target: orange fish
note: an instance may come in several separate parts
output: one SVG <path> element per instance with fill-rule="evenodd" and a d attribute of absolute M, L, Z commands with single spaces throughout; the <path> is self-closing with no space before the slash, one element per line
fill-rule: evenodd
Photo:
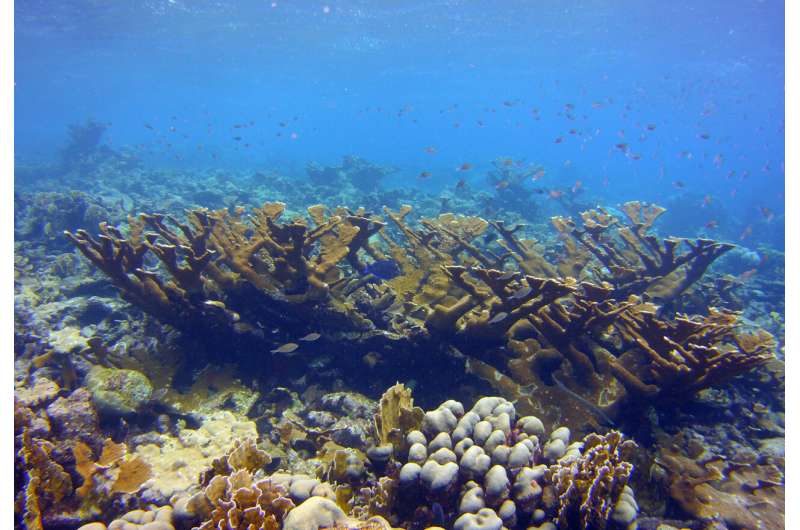
<path fill-rule="evenodd" d="M 541 179 L 545 174 L 545 170 L 543 168 L 538 170 L 532 175 L 532 180 L 535 182 Z"/>
<path fill-rule="evenodd" d="M 761 213 L 764 217 L 765 218 L 767 223 L 771 222 L 774 218 L 774 214 L 769 208 L 761 206 L 760 209 Z"/>
<path fill-rule="evenodd" d="M 575 184 L 572 186 L 571 190 L 573 194 L 577 193 L 582 187 L 582 181 L 580 180 L 576 180 Z"/>
<path fill-rule="evenodd" d="M 619 143 L 615 145 L 616 148 L 621 150 L 623 151 L 627 151 L 628 147 L 628 144 L 626 143 Z"/>
<path fill-rule="evenodd" d="M 548 193 L 549 198 L 553 199 L 557 199 L 561 197 L 563 194 L 563 192 L 559 190 L 550 190 Z"/>
<path fill-rule="evenodd" d="M 472 164 L 468 163 L 464 163 L 456 170 L 461 171 L 468 171 L 472 169 Z"/>
<path fill-rule="evenodd" d="M 507 159 L 504 159 L 502 162 L 504 166 L 508 167 L 513 165 L 514 163 L 513 159 L 509 159 L 511 158 Z"/>
<path fill-rule="evenodd" d="M 501 190 L 506 188 L 509 186 L 509 182 L 506 180 L 502 180 L 495 185 L 495 189 L 497 190 Z"/>

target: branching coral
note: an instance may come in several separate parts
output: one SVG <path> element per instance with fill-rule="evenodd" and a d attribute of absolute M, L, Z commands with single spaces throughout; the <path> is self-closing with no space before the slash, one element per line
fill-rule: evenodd
<path fill-rule="evenodd" d="M 338 208 L 329 214 L 322 204 L 307 209 L 309 218 L 280 222 L 286 206 L 269 202 L 246 217 L 243 210 L 191 210 L 185 223 L 169 216 L 147 215 L 129 219 L 129 236 L 103 223 L 97 240 L 82 231 L 67 235 L 89 259 L 107 274 L 129 300 L 162 319 L 211 340 L 246 339 L 251 345 L 276 340 L 263 332 L 266 327 L 303 333 L 321 331 L 349 339 L 342 345 L 360 357 L 379 346 L 400 352 L 422 347 L 451 357 L 454 351 L 465 356 L 467 369 L 523 403 L 534 390 L 543 393 L 536 410 L 553 422 L 577 413 L 576 421 L 612 415 L 627 396 L 653 403 L 670 402 L 749 370 L 770 360 L 773 343 L 768 333 L 740 334 L 737 314 L 711 308 L 707 316 L 666 316 L 665 305 L 674 305 L 682 293 L 702 276 L 711 262 L 733 246 L 708 240 L 661 239 L 651 232 L 663 208 L 631 201 L 622 206 L 628 223 L 600 208 L 581 213 L 580 227 L 572 219 L 552 219 L 563 243 L 555 254 L 521 235 L 522 226 L 507 227 L 503 222 L 449 214 L 410 224 L 411 206 L 384 210 L 390 224 L 361 210 Z M 369 273 L 369 264 L 392 259 L 400 274 L 381 282 Z M 486 238 L 490 228 L 500 235 L 495 245 Z"/>
<path fill-rule="evenodd" d="M 297 219 L 284 224 L 279 221 L 286 207 L 280 203 L 269 203 L 257 209 L 246 220 L 243 212 L 195 210 L 188 212 L 186 224 L 170 216 L 146 215 L 129 219 L 128 235 L 103 223 L 97 240 L 84 231 L 67 234 L 85 256 L 109 276 L 125 298 L 161 319 L 186 330 L 210 329 L 208 334 L 261 336 L 262 319 L 290 324 L 315 320 L 341 330 L 365 330 L 371 324 L 349 308 L 345 299 L 332 293 L 332 286 L 341 280 L 339 265 L 346 263 L 358 270 L 360 251 L 372 252 L 367 239 L 383 225 L 363 216 L 349 214 L 326 216 L 318 206 L 309 210 L 317 225 L 311 229 L 305 220 Z M 155 257 L 167 276 L 151 268 L 155 263 Z"/>
<path fill-rule="evenodd" d="M 626 460 L 636 444 L 629 440 L 623 441 L 621 433 L 613 431 L 604 436 L 591 434 L 584 439 L 582 454 L 576 458 L 564 458 L 547 470 L 547 477 L 552 483 L 554 494 L 557 498 L 556 507 L 559 528 L 589 528 L 604 529 L 610 519 L 615 506 L 614 502 L 621 497 L 633 470 L 633 465 Z"/>
<path fill-rule="evenodd" d="M 706 239 L 691 240 L 671 237 L 661 240 L 649 232 L 654 223 L 666 210 L 658 206 L 633 201 L 623 204 L 622 209 L 630 223 L 624 226 L 620 220 L 601 208 L 581 213 L 583 227 L 561 221 L 570 228 L 561 230 L 562 234 L 568 234 L 586 248 L 602 265 L 603 269 L 596 269 L 600 280 L 609 282 L 614 288 L 613 297 L 624 298 L 631 294 L 646 294 L 662 303 L 669 303 L 700 278 L 713 261 L 726 252 L 734 248 L 733 244 L 721 243 Z M 689 247 L 684 252 L 680 251 L 683 246 Z"/>

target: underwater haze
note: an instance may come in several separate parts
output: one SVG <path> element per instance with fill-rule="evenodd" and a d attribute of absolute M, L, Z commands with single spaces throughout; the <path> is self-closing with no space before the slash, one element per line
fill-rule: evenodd
<path fill-rule="evenodd" d="M 15 527 L 35 529 L 342 528 L 656 528 L 783 528 L 784 410 L 785 91 L 784 2 L 775 0 L 292 1 L 288 0 L 17 0 L 15 4 Z"/>
<path fill-rule="evenodd" d="M 780 217 L 783 203 L 784 28 L 783 2 L 762 1 L 646 2 L 372 2 L 22 2 L 16 3 L 16 150 L 18 161 L 48 159 L 65 141 L 66 125 L 91 118 L 109 125 L 105 138 L 111 145 L 130 148 L 143 160 L 179 167 L 303 167 L 309 159 L 327 163 L 351 153 L 400 168 L 391 184 L 440 189 L 459 180 L 458 167 L 467 162 L 475 169 L 462 175 L 469 181 L 498 156 L 543 165 L 548 175 L 541 183 L 570 189 L 578 179 L 593 196 L 619 201 L 635 198 L 657 201 L 688 195 L 698 209 L 710 195 L 704 223 L 726 215 L 735 227 L 719 226 L 731 239 L 764 224 L 763 207 Z M 783 232 L 764 228 L 759 234 L 780 247 Z M 416 178 L 423 170 L 432 174 L 427 181 Z"/>

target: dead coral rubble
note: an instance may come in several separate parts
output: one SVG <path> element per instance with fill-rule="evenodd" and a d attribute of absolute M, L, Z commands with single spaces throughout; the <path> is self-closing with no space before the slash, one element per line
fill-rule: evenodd
<path fill-rule="evenodd" d="M 314 331 L 335 340 L 339 349 L 362 357 L 381 348 L 394 352 L 386 366 L 413 350 L 440 354 L 414 357 L 421 370 L 435 359 L 465 358 L 465 368 L 549 421 L 609 423 L 623 403 L 674 403 L 773 359 L 774 339 L 767 333 L 744 334 L 739 328 L 738 313 L 712 307 L 707 315 L 668 315 L 667 311 L 731 245 L 702 239 L 659 238 L 651 231 L 663 208 L 632 201 L 622 206 L 627 222 L 599 208 L 582 213 L 580 222 L 558 217 L 552 220 L 563 245 L 550 253 L 533 240 L 522 238 L 522 227 L 452 214 L 421 220 L 417 228 L 409 222 L 410 206 L 384 211 L 390 222 L 366 212 L 338 208 L 329 213 L 322 204 L 308 208 L 308 217 L 282 221 L 286 207 L 281 203 L 268 203 L 245 216 L 244 210 L 190 210 L 184 223 L 170 216 L 144 214 L 130 219 L 127 233 L 102 223 L 97 239 L 82 230 L 67 234 L 84 255 L 110 277 L 125 298 L 167 323 L 230 346 L 243 339 L 270 346 L 278 354 L 299 349 L 293 338 Z M 369 264 L 389 259 L 395 261 L 400 274 L 382 282 L 369 273 Z M 264 329 L 298 331 L 277 348 Z M 489 241 L 490 228 L 499 234 L 497 241 Z M 348 367 L 347 355 L 340 355 L 340 365 Z"/>

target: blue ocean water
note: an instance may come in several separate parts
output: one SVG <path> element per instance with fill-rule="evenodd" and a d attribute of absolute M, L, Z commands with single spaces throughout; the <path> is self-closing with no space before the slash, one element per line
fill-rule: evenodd
<path fill-rule="evenodd" d="M 714 236 L 747 243 L 750 237 L 782 248 L 784 121 L 783 1 L 676 1 L 341 2 L 331 1 L 23 1 L 15 5 L 15 118 L 17 162 L 52 159 L 66 140 L 67 125 L 92 119 L 109 125 L 103 140 L 112 146 L 132 149 L 142 160 L 166 167 L 275 168 L 300 177 L 309 160 L 331 165 L 348 153 L 397 168 L 390 185 L 441 190 L 463 178 L 474 187 L 488 186 L 482 175 L 498 156 L 543 167 L 545 175 L 533 185 L 569 190 L 578 184 L 595 202 L 612 204 L 635 199 L 682 205 L 691 227 L 673 218 L 672 225 L 689 233 L 709 222 Z"/>

